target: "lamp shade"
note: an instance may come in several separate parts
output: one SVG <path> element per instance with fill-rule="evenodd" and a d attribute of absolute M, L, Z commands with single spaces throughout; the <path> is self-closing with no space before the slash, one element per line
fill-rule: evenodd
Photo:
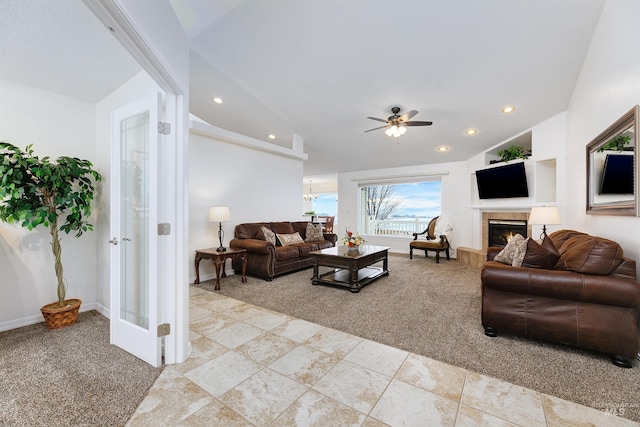
<path fill-rule="evenodd" d="M 230 211 L 227 206 L 215 206 L 210 208 L 208 222 L 227 222 L 231 221 Z"/>
<path fill-rule="evenodd" d="M 541 206 L 537 207 L 532 207 L 529 218 L 529 223 L 539 225 L 550 225 L 561 224 L 560 216 L 557 207 L 551 206 Z"/>

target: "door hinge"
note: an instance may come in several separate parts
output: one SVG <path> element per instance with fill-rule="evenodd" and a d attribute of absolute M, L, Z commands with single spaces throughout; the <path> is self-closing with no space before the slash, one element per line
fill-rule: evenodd
<path fill-rule="evenodd" d="M 159 337 L 166 336 L 170 334 L 170 324 L 166 323 L 164 324 L 162 324 L 158 325 L 157 330 L 157 337 Z"/>
<path fill-rule="evenodd" d="M 171 133 L 171 124 L 167 122 L 158 122 L 158 133 L 164 135 L 170 135 Z"/>
<path fill-rule="evenodd" d="M 157 234 L 160 235 L 170 235 L 171 230 L 170 223 L 159 223 L 158 225 L 158 229 Z"/>

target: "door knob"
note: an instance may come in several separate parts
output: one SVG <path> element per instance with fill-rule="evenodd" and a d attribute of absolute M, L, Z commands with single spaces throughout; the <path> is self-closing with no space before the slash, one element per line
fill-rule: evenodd
<path fill-rule="evenodd" d="M 114 239 L 109 240 L 109 244 L 110 243 L 114 245 L 117 245 L 118 244 L 118 240 L 117 237 L 112 238 Z"/>
<path fill-rule="evenodd" d="M 131 239 L 129 238 L 123 237 L 122 240 L 125 241 L 131 241 Z"/>

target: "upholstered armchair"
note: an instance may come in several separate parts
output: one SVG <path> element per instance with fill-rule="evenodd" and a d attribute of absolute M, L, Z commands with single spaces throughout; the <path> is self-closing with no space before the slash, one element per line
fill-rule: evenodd
<path fill-rule="evenodd" d="M 424 231 L 420 233 L 413 233 L 414 239 L 410 244 L 410 259 L 412 259 L 414 249 L 424 250 L 425 254 L 425 257 L 428 257 L 428 251 L 434 251 L 436 254 L 436 263 L 439 263 L 440 256 L 440 252 L 444 251 L 448 261 L 450 258 L 450 245 L 449 236 L 453 226 L 450 220 L 445 217 L 440 216 L 432 219 Z M 425 234 L 425 240 L 419 240 L 418 237 Z"/>

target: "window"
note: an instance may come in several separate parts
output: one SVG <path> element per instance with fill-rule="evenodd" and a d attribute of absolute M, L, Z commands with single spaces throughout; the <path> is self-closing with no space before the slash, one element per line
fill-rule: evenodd
<path fill-rule="evenodd" d="M 411 236 L 412 232 L 423 232 L 432 218 L 440 215 L 441 209 L 441 183 L 440 179 L 427 180 L 429 181 L 360 186 L 360 208 L 359 229 L 363 234 L 372 235 L 397 236 Z"/>
<path fill-rule="evenodd" d="M 337 194 L 318 194 L 316 199 L 313 200 L 312 205 L 312 209 L 315 213 L 315 215 L 328 216 L 337 216 Z"/>

